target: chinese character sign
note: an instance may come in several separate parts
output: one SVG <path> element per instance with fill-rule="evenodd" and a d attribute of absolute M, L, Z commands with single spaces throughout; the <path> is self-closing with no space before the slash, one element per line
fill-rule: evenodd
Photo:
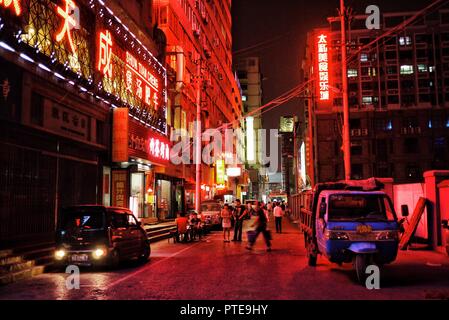
<path fill-rule="evenodd" d="M 127 91 L 135 95 L 148 106 L 153 106 L 157 110 L 159 106 L 159 96 L 160 92 L 159 87 L 159 80 L 148 69 L 148 68 L 141 63 L 130 53 L 126 51 L 126 87 Z"/>
<path fill-rule="evenodd" d="M 101 73 L 110 78 L 112 78 L 112 63 L 111 65 L 112 49 L 113 45 L 111 33 L 108 31 L 104 32 L 106 33 L 100 32 L 99 36 L 98 53 L 98 64 L 97 68 Z"/>
<path fill-rule="evenodd" d="M 329 65 L 328 44 L 327 35 L 322 34 L 318 36 L 317 49 L 318 73 L 318 77 L 317 81 L 318 83 L 319 101 L 326 101 L 330 100 L 329 79 Z"/>
<path fill-rule="evenodd" d="M 77 26 L 77 22 L 74 16 L 78 9 L 75 3 L 71 0 L 65 0 L 65 8 L 57 7 L 57 12 L 59 16 L 63 18 L 63 23 L 62 27 L 60 31 L 56 36 L 56 42 L 60 42 L 66 37 L 72 52 L 74 54 L 76 53 L 76 49 L 73 40 L 71 30 Z"/>

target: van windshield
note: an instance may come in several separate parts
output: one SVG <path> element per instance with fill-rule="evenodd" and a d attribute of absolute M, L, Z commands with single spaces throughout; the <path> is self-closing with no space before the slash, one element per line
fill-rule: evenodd
<path fill-rule="evenodd" d="M 329 197 L 328 214 L 328 221 L 335 220 L 368 221 L 395 221 L 395 216 L 394 211 L 387 197 L 381 194 L 334 194 Z"/>
<path fill-rule="evenodd" d="M 62 220 L 62 228 L 69 231 L 82 230 L 90 230 L 99 229 L 103 228 L 104 224 L 104 214 L 102 211 L 93 209 L 92 210 L 86 209 L 80 210 L 71 210 L 65 213 Z"/>

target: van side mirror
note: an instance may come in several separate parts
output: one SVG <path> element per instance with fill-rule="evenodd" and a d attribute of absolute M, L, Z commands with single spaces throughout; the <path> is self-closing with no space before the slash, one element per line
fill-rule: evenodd
<path fill-rule="evenodd" d="M 448 229 L 449 229 L 449 221 L 447 220 L 442 220 L 442 224 L 443 228 Z"/>
<path fill-rule="evenodd" d="M 401 205 L 401 215 L 404 217 L 408 217 L 409 215 L 409 210 L 408 205 Z"/>

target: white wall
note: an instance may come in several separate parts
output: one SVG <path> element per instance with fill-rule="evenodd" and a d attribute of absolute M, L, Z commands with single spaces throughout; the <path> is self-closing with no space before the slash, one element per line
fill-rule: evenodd
<path fill-rule="evenodd" d="M 418 201 L 420 197 L 424 197 L 424 184 L 418 183 L 413 184 L 402 184 L 393 186 L 394 196 L 394 204 L 395 210 L 398 215 L 400 220 L 402 218 L 401 211 L 401 205 L 406 204 L 408 205 L 410 214 L 407 220 L 411 221 L 412 215 Z M 415 236 L 426 239 L 428 238 L 427 221 L 427 215 L 426 209 L 419 223 Z M 407 227 L 407 224 L 404 225 Z"/>

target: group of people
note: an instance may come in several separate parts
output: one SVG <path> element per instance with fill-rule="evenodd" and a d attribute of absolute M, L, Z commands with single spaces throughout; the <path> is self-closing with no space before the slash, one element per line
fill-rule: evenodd
<path fill-rule="evenodd" d="M 275 217 L 276 233 L 282 233 L 282 217 L 285 215 L 286 207 L 285 203 L 270 202 L 265 205 L 263 202 L 255 202 L 255 209 L 250 205 L 246 206 L 242 205 L 240 200 L 237 198 L 235 206 L 232 210 L 229 204 L 224 204 L 221 214 L 224 242 L 231 242 L 230 235 L 233 221 L 234 223 L 234 236 L 232 241 L 242 242 L 243 220 L 252 216 L 256 216 L 256 221 L 250 226 L 255 228 L 253 237 L 248 243 L 247 249 L 251 250 L 259 234 L 262 233 L 264 237 L 267 248 L 267 251 L 271 251 L 271 233 L 268 228 L 268 224 L 271 214 Z"/>
<path fill-rule="evenodd" d="M 176 233 L 176 239 L 179 243 L 181 241 L 186 242 L 192 240 L 197 236 L 198 236 L 200 240 L 202 236 L 204 232 L 203 224 L 201 220 L 195 212 L 191 213 L 187 218 L 185 213 L 181 212 L 176 220 L 175 220 L 177 228 Z"/>

